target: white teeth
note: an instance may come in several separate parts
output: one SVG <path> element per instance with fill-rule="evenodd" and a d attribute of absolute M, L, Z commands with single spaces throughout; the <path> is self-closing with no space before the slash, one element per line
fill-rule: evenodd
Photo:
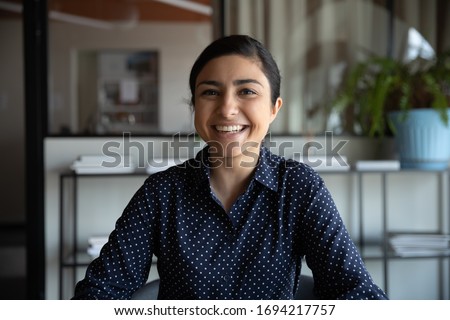
<path fill-rule="evenodd" d="M 243 128 L 243 126 L 241 125 L 235 125 L 223 126 L 217 125 L 215 126 L 216 130 L 223 132 L 238 132 L 242 130 Z"/>

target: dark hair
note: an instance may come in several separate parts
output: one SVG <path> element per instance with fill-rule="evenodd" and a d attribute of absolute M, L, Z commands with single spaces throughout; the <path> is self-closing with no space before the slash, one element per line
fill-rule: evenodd
<path fill-rule="evenodd" d="M 230 36 L 223 37 L 214 41 L 204 49 L 195 62 L 190 73 L 189 83 L 191 92 L 191 105 L 194 106 L 195 96 L 195 83 L 200 72 L 209 61 L 215 58 L 227 55 L 240 55 L 246 57 L 253 57 L 259 59 L 262 65 L 262 70 L 269 82 L 271 90 L 271 96 L 272 104 L 274 104 L 280 95 L 280 87 L 281 79 L 278 67 L 269 50 L 262 45 L 259 41 L 246 35 L 232 35 Z"/>

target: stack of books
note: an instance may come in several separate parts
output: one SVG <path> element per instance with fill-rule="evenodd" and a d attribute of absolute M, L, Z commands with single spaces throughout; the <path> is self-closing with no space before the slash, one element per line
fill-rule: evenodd
<path fill-rule="evenodd" d="M 78 159 L 74 161 L 71 167 L 72 170 L 79 174 L 103 174 L 126 173 L 132 173 L 136 171 L 137 165 L 135 160 L 130 156 L 117 155 L 117 157 L 113 157 L 101 155 L 81 155 Z"/>
<path fill-rule="evenodd" d="M 450 235 L 446 234 L 394 234 L 389 239 L 390 245 L 396 254 L 403 257 L 424 256 L 450 256 Z"/>
<path fill-rule="evenodd" d="M 108 236 L 93 236 L 88 239 L 88 246 L 87 253 L 93 258 L 94 258 L 98 257 L 103 246 L 107 243 L 108 239 Z"/>

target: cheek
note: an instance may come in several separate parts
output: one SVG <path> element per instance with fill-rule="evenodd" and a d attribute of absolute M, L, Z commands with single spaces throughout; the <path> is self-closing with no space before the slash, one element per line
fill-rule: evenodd
<path fill-rule="evenodd" d="M 270 125 L 271 119 L 271 114 L 272 106 L 270 106 L 265 110 L 261 110 L 261 105 L 258 105 L 253 108 L 249 108 L 247 114 L 249 118 L 249 119 L 260 127 L 265 127 Z"/>

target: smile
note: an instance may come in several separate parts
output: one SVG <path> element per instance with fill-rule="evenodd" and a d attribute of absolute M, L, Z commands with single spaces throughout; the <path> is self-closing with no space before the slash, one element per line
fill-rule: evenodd
<path fill-rule="evenodd" d="M 236 133 L 242 131 L 245 127 L 246 126 L 240 125 L 229 125 L 225 126 L 217 125 L 215 126 L 214 126 L 217 131 L 222 132 Z"/>

